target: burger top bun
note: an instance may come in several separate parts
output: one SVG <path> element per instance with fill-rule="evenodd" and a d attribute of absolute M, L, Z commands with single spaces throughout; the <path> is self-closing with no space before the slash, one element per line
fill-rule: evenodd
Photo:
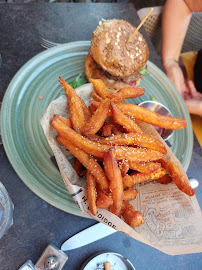
<path fill-rule="evenodd" d="M 121 77 L 127 77 L 142 68 L 146 63 L 149 57 L 149 50 L 146 42 L 142 35 L 138 31 L 135 35 L 131 41 L 127 43 L 127 42 L 135 30 L 136 28 L 129 23 L 123 20 L 111 19 L 113 20 L 108 20 L 98 26 L 94 32 L 92 37 L 91 44 L 91 51 L 94 61 L 99 65 L 105 70 L 110 73 L 114 76 Z"/>

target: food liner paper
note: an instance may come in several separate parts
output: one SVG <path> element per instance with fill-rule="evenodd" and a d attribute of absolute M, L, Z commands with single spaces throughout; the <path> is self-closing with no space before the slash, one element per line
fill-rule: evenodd
<path fill-rule="evenodd" d="M 195 196 L 190 197 L 182 192 L 173 184 L 164 185 L 153 181 L 135 185 L 135 188 L 139 191 L 136 200 L 130 202 L 136 210 L 142 213 L 145 221 L 144 224 L 138 227 L 132 227 L 126 224 L 123 220 L 105 209 L 98 208 L 97 216 L 93 216 L 89 210 L 85 180 L 79 177 L 72 166 L 74 158 L 67 150 L 56 141 L 56 132 L 50 124 L 50 120 L 53 118 L 54 114 L 58 114 L 62 116 L 69 117 L 69 112 L 67 98 L 64 94 L 50 104 L 41 118 L 41 122 L 45 135 L 54 154 L 65 185 L 74 200 L 78 205 L 83 213 L 90 217 L 132 237 L 137 240 L 168 254 L 173 255 L 202 252 L 202 217 L 199 205 Z M 167 149 L 167 153 L 166 157 L 176 164 L 186 177 L 187 177 L 182 165 L 167 145 L 153 127 L 147 124 L 142 124 L 142 128 L 144 132 L 158 137 L 165 145 Z M 90 92 L 94 90 L 91 84 L 86 84 L 76 89 L 77 94 L 89 105 L 89 101 L 91 98 Z"/>

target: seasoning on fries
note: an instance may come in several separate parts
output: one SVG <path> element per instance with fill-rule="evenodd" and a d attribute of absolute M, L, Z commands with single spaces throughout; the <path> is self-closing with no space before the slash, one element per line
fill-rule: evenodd
<path fill-rule="evenodd" d="M 177 118 L 165 117 L 147 110 L 136 105 L 123 103 L 124 99 L 139 96 L 144 94 L 144 88 L 124 88 L 115 93 L 111 93 L 102 80 L 91 79 L 95 92 L 90 93 L 93 99 L 89 101 L 90 104 L 88 108 L 84 101 L 77 95 L 76 91 L 61 78 L 59 80 L 66 93 L 68 99 L 70 114 L 70 118 L 65 118 L 56 114 L 51 121 L 51 125 L 58 133 L 56 140 L 63 145 L 74 155 L 76 159 L 74 167 L 78 175 L 86 177 L 87 193 L 89 208 L 93 215 L 97 215 L 97 207 L 108 209 L 112 213 L 124 219 L 131 227 L 139 226 L 144 223 L 143 215 L 138 211 L 135 210 L 130 202 L 136 199 L 138 192 L 134 189 L 134 185 L 144 182 L 154 180 L 159 183 L 165 184 L 174 183 L 183 192 L 192 197 L 195 192 L 191 187 L 188 181 L 175 164 L 165 158 L 167 152 L 165 146 L 162 141 L 155 137 L 144 133 L 138 123 L 143 122 L 165 128 L 174 129 L 181 129 L 187 125 L 186 120 Z"/>
<path fill-rule="evenodd" d="M 157 162 L 134 162 L 128 161 L 129 167 L 131 169 L 135 171 L 137 171 L 143 173 L 151 173 L 155 171 L 161 167 L 161 164 Z"/>
<path fill-rule="evenodd" d="M 96 182 L 94 177 L 88 169 L 87 174 L 87 196 L 89 204 L 90 210 L 93 215 L 96 215 L 97 214 L 96 197 Z"/>
<path fill-rule="evenodd" d="M 118 104 L 118 106 L 125 114 L 136 119 L 153 125 L 156 126 L 167 129 L 181 129 L 187 126 L 187 123 L 185 119 L 173 118 L 174 117 L 163 116 L 157 113 L 153 112 L 149 110 L 134 104 L 129 104 L 122 103 Z"/>
<path fill-rule="evenodd" d="M 135 98 L 140 96 L 144 95 L 144 88 L 140 87 L 142 88 L 127 87 L 125 88 L 123 88 L 119 89 L 116 93 L 111 95 L 111 99 L 116 102 L 120 102 L 124 100 L 125 99 Z"/>
<path fill-rule="evenodd" d="M 114 148 L 110 148 L 106 155 L 105 154 L 104 163 L 104 169 L 108 178 L 110 181 L 110 188 L 112 196 L 113 202 L 112 206 L 111 204 L 109 210 L 116 215 L 119 216 L 121 215 L 121 212 L 123 200 L 123 183 L 120 169 L 119 168 L 117 160 L 116 160 Z"/>
<path fill-rule="evenodd" d="M 64 80 L 60 77 L 59 76 L 59 81 L 61 85 L 65 91 L 66 94 L 68 99 L 70 115 L 71 122 L 75 131 L 81 134 L 83 129 L 85 125 L 85 117 L 84 112 L 82 106 L 83 106 L 80 98 L 76 93 L 76 91 Z"/>
<path fill-rule="evenodd" d="M 158 161 L 161 163 L 162 168 L 163 168 L 169 173 L 172 178 L 173 181 L 180 190 L 186 194 L 190 196 L 192 196 L 195 194 L 195 190 L 191 187 L 188 181 L 181 171 L 178 168 L 174 163 L 169 160 L 165 158 L 162 158 L 162 159 Z"/>
<path fill-rule="evenodd" d="M 144 147 L 146 148 L 155 150 L 165 154 L 167 153 L 166 149 L 164 145 L 160 140 L 153 136 L 147 134 L 131 133 L 124 133 L 120 135 L 116 135 L 98 140 L 98 142 L 102 144 L 113 145 L 129 145 L 133 146 L 135 145 L 140 147 Z"/>
<path fill-rule="evenodd" d="M 88 137 L 92 136 L 93 135 L 98 132 L 103 125 L 107 117 L 109 110 L 110 104 L 110 100 L 108 99 L 104 99 L 100 104 L 98 108 L 86 124 L 83 130 L 83 134 Z"/>
<path fill-rule="evenodd" d="M 111 102 L 112 114 L 114 121 L 120 125 L 128 132 L 142 133 L 142 132 L 141 128 L 137 125 L 137 123 L 126 115 L 119 109 L 115 103 Z"/>
<path fill-rule="evenodd" d="M 83 165 L 85 167 L 92 173 L 95 178 L 101 189 L 106 190 L 110 189 L 109 188 L 109 183 L 105 173 L 101 167 L 93 157 L 89 155 L 85 152 L 74 145 L 67 140 L 60 136 L 58 136 L 57 139 L 57 141 L 64 145 Z"/>

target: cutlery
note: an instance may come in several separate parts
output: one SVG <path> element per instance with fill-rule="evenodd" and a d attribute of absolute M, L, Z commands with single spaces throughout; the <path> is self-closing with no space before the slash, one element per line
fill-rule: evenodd
<path fill-rule="evenodd" d="M 102 223 L 98 223 L 76 234 L 68 239 L 62 244 L 61 249 L 62 251 L 66 251 L 75 249 L 86 245 L 101 239 L 114 233 L 117 232 L 116 230 Z"/>
<path fill-rule="evenodd" d="M 62 45 L 60 43 L 56 43 L 45 39 L 40 37 L 39 39 L 40 43 L 43 48 L 48 49 L 54 47 L 58 45 Z"/>

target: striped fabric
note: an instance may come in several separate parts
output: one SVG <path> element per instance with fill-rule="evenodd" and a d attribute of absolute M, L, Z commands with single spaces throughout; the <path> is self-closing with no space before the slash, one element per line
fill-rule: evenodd
<path fill-rule="evenodd" d="M 182 49 L 182 52 L 194 51 L 198 52 L 202 47 L 202 12 L 197 12 L 192 14 L 192 17 L 187 31 Z"/>

